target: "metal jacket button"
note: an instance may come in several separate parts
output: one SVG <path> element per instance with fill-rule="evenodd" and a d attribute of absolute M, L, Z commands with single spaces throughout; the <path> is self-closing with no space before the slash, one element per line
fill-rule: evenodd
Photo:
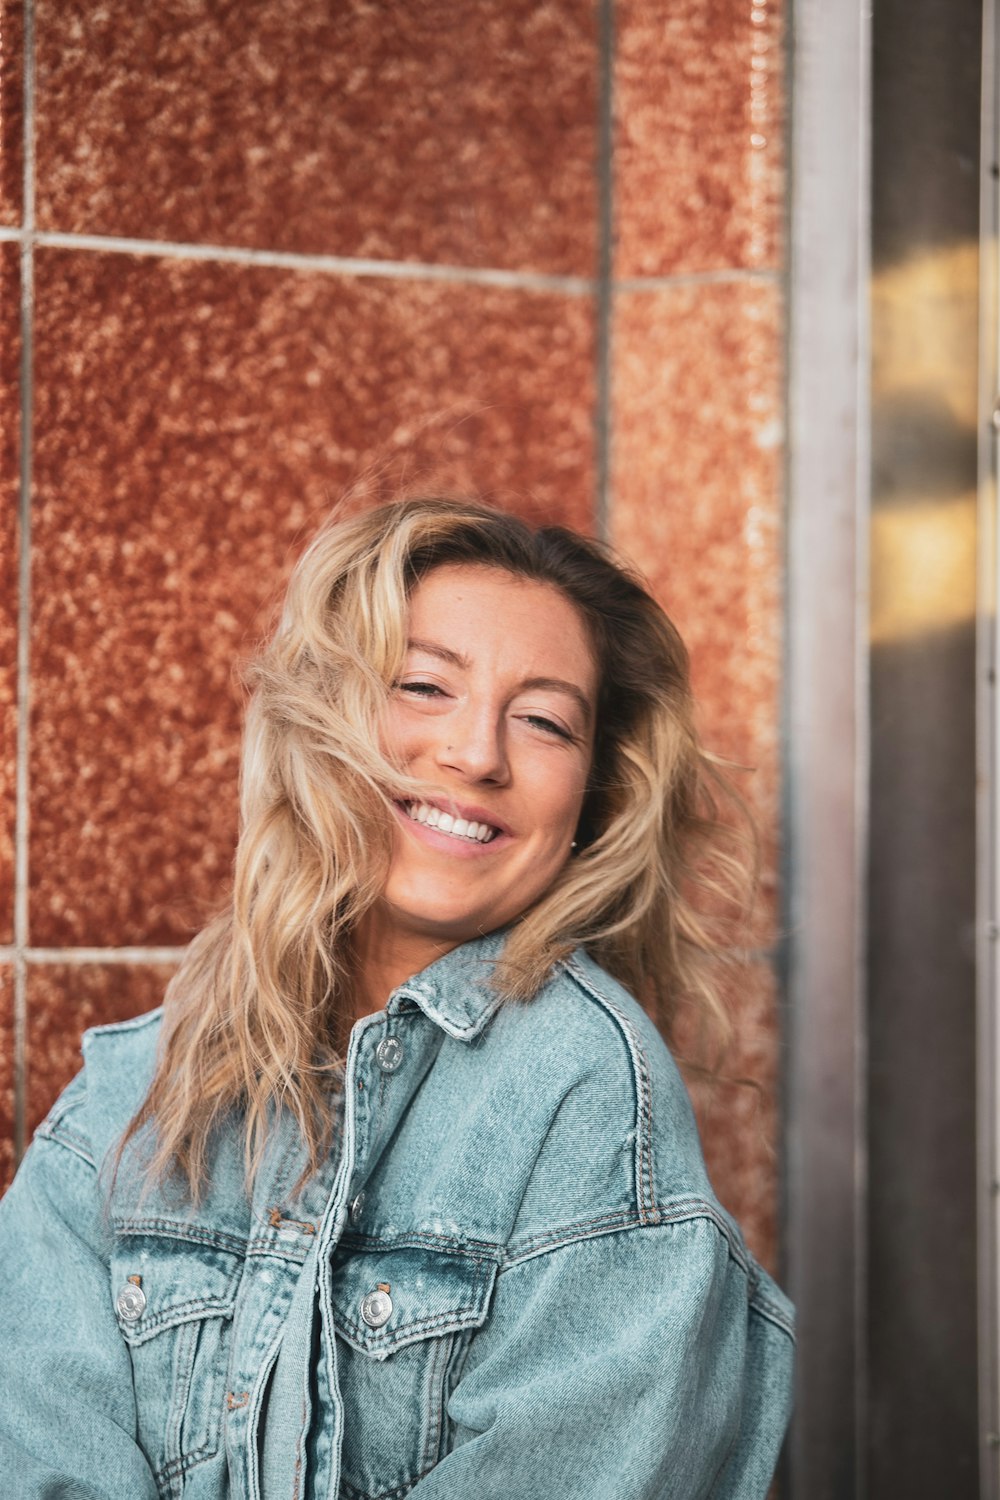
<path fill-rule="evenodd" d="M 396 1036 L 387 1036 L 378 1045 L 375 1053 L 376 1061 L 380 1069 L 386 1073 L 393 1073 L 398 1069 L 403 1059 L 403 1049 L 402 1044 Z"/>
<path fill-rule="evenodd" d="M 349 1212 L 350 1221 L 352 1225 L 356 1225 L 359 1221 L 363 1211 L 365 1199 L 365 1193 L 363 1189 L 355 1196 L 350 1205 Z"/>
<path fill-rule="evenodd" d="M 132 1322 L 136 1321 L 142 1316 L 147 1304 L 147 1299 L 140 1286 L 129 1282 L 118 1292 L 115 1304 L 117 1313 L 123 1321 Z"/>
<path fill-rule="evenodd" d="M 366 1324 L 373 1328 L 382 1327 L 389 1319 L 393 1310 L 393 1304 L 389 1292 L 389 1284 L 379 1284 L 375 1290 L 368 1293 L 361 1301 L 361 1315 Z"/>

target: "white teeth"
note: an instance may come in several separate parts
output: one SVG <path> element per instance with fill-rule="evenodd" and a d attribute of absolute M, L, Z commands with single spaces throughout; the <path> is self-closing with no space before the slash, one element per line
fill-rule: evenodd
<path fill-rule="evenodd" d="M 455 818 L 439 809 L 428 804 L 418 803 L 406 803 L 404 808 L 411 819 L 450 835 L 482 843 L 491 842 L 497 831 L 494 826 L 484 822 L 471 821 L 461 818 Z"/>

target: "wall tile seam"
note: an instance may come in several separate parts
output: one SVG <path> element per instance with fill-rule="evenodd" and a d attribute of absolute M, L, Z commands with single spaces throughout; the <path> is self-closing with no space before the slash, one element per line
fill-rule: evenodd
<path fill-rule="evenodd" d="M 29 806 L 31 661 L 31 503 L 33 444 L 33 335 L 35 186 L 35 0 L 23 0 L 23 145 L 22 228 L 19 235 L 21 352 L 19 376 L 19 531 L 17 639 L 17 712 L 15 758 L 15 795 L 13 929 L 13 1155 L 16 1164 L 24 1153 L 27 1136 L 27 965 L 25 957 L 29 934 Z"/>
<path fill-rule="evenodd" d="M 23 78 L 22 111 L 22 228 L 29 232 L 35 230 L 35 133 L 35 0 L 23 0 L 22 27 Z"/>
<path fill-rule="evenodd" d="M 505 269 L 498 267 L 474 267 L 412 261 L 312 254 L 189 242 L 149 240 L 56 231 L 41 231 L 13 226 L 0 226 L 0 241 L 30 242 L 36 248 L 55 248 L 168 259 L 202 261 L 289 270 L 302 273 L 455 283 L 583 296 L 594 294 L 594 278 Z"/>
<path fill-rule="evenodd" d="M 781 210 L 776 243 L 781 258 L 774 282 L 780 302 L 779 353 L 779 403 L 783 437 L 775 480 L 781 542 L 778 560 L 780 586 L 777 727 L 778 739 L 778 852 L 776 862 L 778 935 L 775 947 L 775 1014 L 778 1030 L 778 1068 L 774 1100 L 777 1110 L 775 1145 L 777 1155 L 775 1223 L 778 1275 L 782 1286 L 787 1285 L 791 1222 L 790 1177 L 792 1027 L 793 1023 L 790 972 L 793 933 L 790 901 L 791 859 L 791 799 L 793 706 L 791 700 L 789 667 L 792 632 L 789 585 L 789 520 L 791 489 L 791 462 L 789 436 L 791 429 L 789 374 L 791 365 L 792 253 L 792 90 L 794 66 L 792 6 L 788 7 L 781 24 L 781 64 L 779 83 L 781 98 Z M 791 1489 L 789 1444 L 776 1470 L 780 1494 L 786 1495 Z"/>
<path fill-rule="evenodd" d="M 19 514 L 20 544 L 18 564 L 17 661 L 17 713 L 15 739 L 13 950 L 14 1155 L 19 1160 L 25 1144 L 25 1057 L 27 1027 L 26 952 L 29 930 L 29 822 L 31 746 L 30 741 L 31 660 L 31 577 L 32 391 L 31 385 L 33 298 L 32 251 L 21 247 L 21 325 Z"/>
<path fill-rule="evenodd" d="M 0 963 L 13 963 L 22 958 L 26 964 L 47 965 L 83 965 L 99 963 L 131 963 L 158 964 L 179 963 L 187 951 L 187 946 L 159 946 L 85 947 L 59 948 L 4 945 L 0 947 Z"/>
<path fill-rule="evenodd" d="M 652 292 L 688 286 L 719 285 L 738 283 L 755 283 L 781 286 L 785 280 L 785 271 L 781 268 L 756 268 L 734 267 L 698 272 L 691 272 L 643 277 L 630 277 L 613 279 L 612 284 L 615 292 L 628 294 Z"/>
<path fill-rule="evenodd" d="M 322 255 L 156 240 L 141 240 L 51 231 L 37 231 L 15 226 L 0 226 L 0 242 L 30 243 L 33 247 L 66 249 L 157 258 L 213 262 L 334 275 L 491 286 L 506 289 L 562 293 L 573 296 L 601 295 L 603 276 L 593 278 L 555 275 L 493 267 L 480 267 Z M 607 286 L 616 293 L 650 292 L 678 287 L 739 282 L 781 284 L 785 278 L 784 269 L 735 267 L 643 277 L 607 277 Z"/>
<path fill-rule="evenodd" d="M 44 966 L 82 966 L 98 964 L 164 964 L 179 963 L 188 951 L 186 946 L 145 946 L 137 945 L 114 947 L 91 946 L 62 948 L 54 947 L 18 947 L 14 945 L 0 945 L 0 964 L 12 964 L 22 959 L 26 964 Z M 740 965 L 774 964 L 782 954 L 782 944 L 780 939 L 773 943 L 745 949 L 733 956 Z"/>
<path fill-rule="evenodd" d="M 612 320 L 614 296 L 614 186 L 615 182 L 614 123 L 614 0 L 598 0 L 598 117 L 597 184 L 598 188 L 597 259 L 594 299 L 595 344 L 594 355 L 594 525 L 597 536 L 605 541 L 610 541 L 613 498 L 611 486 L 613 427 L 612 380 Z"/>

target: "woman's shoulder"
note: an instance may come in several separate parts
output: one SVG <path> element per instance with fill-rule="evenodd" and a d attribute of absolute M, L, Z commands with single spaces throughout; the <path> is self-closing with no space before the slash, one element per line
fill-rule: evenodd
<path fill-rule="evenodd" d="M 58 1141 L 98 1167 L 111 1146 L 117 1141 L 141 1103 L 152 1080 L 163 1016 L 162 1006 L 135 1018 L 86 1030 L 81 1042 L 83 1067 L 57 1099 L 35 1134 L 38 1138 Z"/>
<path fill-rule="evenodd" d="M 723 1242 L 730 1260 L 746 1277 L 751 1303 L 766 1317 L 790 1334 L 793 1324 L 792 1306 L 749 1253 L 738 1224 L 719 1203 L 707 1175 L 693 1109 L 680 1070 L 659 1032 L 636 998 L 581 948 L 563 962 L 536 1001 L 536 1042 L 564 1037 L 577 1102 L 570 1136 L 580 1153 L 597 1162 L 627 1155 L 629 1222 L 637 1230 L 702 1227 L 709 1237 L 704 1243 Z"/>
<path fill-rule="evenodd" d="M 670 1051 L 637 999 L 580 948 L 558 966 L 533 1001 L 500 1007 L 484 1039 L 489 1074 L 509 1078 L 527 1116 L 547 1138 L 548 1151 L 563 1150 L 596 1165 L 604 1160 L 626 1165 L 630 1197 L 641 1220 L 655 1217 L 667 1203 L 695 1200 L 717 1210 L 704 1165 L 698 1133 L 686 1087 Z M 531 1078 L 531 1090 L 523 1090 L 523 1078 Z"/>

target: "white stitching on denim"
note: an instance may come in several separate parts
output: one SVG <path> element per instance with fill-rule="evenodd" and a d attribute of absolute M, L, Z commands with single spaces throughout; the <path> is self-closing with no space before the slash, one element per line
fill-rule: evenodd
<path fill-rule="evenodd" d="M 657 1219 L 651 1223 L 640 1218 L 618 1214 L 591 1221 L 583 1221 L 524 1243 L 528 1248 L 506 1255 L 499 1274 L 528 1260 L 583 1240 L 636 1229 L 668 1228 L 679 1223 L 701 1220 L 709 1221 L 725 1240 L 731 1257 L 751 1283 L 756 1265 L 747 1254 L 742 1244 L 721 1212 L 704 1200 L 692 1198 L 670 1201 L 657 1207 Z"/>
<path fill-rule="evenodd" d="M 189 1242 L 193 1244 L 207 1245 L 243 1258 L 248 1240 L 222 1230 L 211 1229 L 184 1221 L 180 1222 L 163 1217 L 132 1218 L 125 1216 L 112 1216 L 111 1224 L 116 1234 L 122 1237 L 139 1236 L 150 1234 L 158 1238 L 166 1238 L 176 1242 Z"/>
<path fill-rule="evenodd" d="M 636 1190 L 639 1212 L 644 1222 L 657 1223 L 652 1155 L 652 1108 L 650 1078 L 646 1057 L 635 1029 L 614 1003 L 591 983 L 578 968 L 574 959 L 571 957 L 561 961 L 560 968 L 618 1022 L 633 1065 L 633 1080 L 637 1095 L 637 1138 L 638 1158 L 636 1177 Z"/>
<path fill-rule="evenodd" d="M 709 1203 L 693 1198 L 664 1203 L 658 1207 L 656 1224 L 647 1223 L 634 1216 L 608 1215 L 602 1220 L 593 1220 L 561 1232 L 561 1238 L 553 1238 L 558 1232 L 526 1242 L 523 1250 L 506 1256 L 500 1268 L 499 1275 L 529 1260 L 572 1245 L 580 1241 L 635 1229 L 666 1228 L 700 1219 L 709 1221 L 724 1239 L 730 1257 L 748 1280 L 747 1302 L 749 1307 L 776 1325 L 794 1341 L 795 1336 L 794 1315 L 761 1291 L 761 1269 L 748 1254 L 725 1217 Z"/>
<path fill-rule="evenodd" d="M 66 1129 L 59 1121 L 54 1124 L 40 1126 L 36 1132 L 36 1139 L 45 1140 L 61 1146 L 71 1152 L 96 1172 L 97 1163 L 90 1149 L 90 1142 L 86 1138 Z"/>
<path fill-rule="evenodd" d="M 339 1312 L 334 1306 L 334 1325 L 342 1335 L 354 1339 L 366 1349 L 374 1347 L 387 1350 L 392 1350 L 442 1329 L 478 1326 L 485 1318 L 485 1299 L 481 1294 L 482 1283 L 490 1284 L 489 1266 L 496 1262 L 475 1261 L 476 1275 L 468 1290 L 469 1301 L 467 1305 L 449 1308 L 441 1312 L 414 1319 L 388 1334 L 381 1331 L 373 1338 L 370 1330 Z"/>

